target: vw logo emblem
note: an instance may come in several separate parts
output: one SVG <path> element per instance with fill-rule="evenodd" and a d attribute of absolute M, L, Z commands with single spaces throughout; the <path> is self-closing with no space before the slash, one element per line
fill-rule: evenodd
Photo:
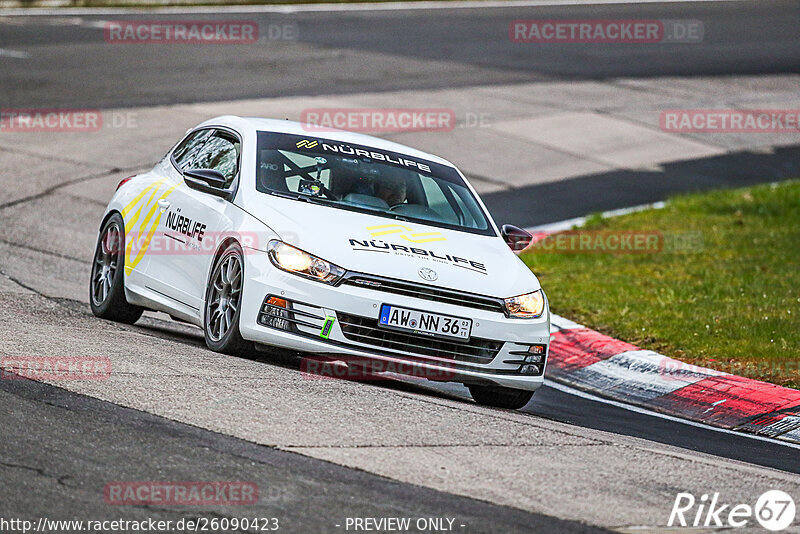
<path fill-rule="evenodd" d="M 423 279 L 429 281 L 436 281 L 438 278 L 438 274 L 433 270 L 429 268 L 421 268 L 418 272 L 419 276 Z"/>

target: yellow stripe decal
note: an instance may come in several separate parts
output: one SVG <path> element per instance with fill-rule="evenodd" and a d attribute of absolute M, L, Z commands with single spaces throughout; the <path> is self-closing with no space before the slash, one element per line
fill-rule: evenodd
<path fill-rule="evenodd" d="M 134 240 L 130 240 L 126 248 L 126 255 L 125 270 L 126 274 L 130 274 L 133 269 L 140 263 L 146 253 L 156 229 L 160 221 L 161 215 L 160 210 L 152 225 L 150 225 L 147 235 L 145 239 L 137 253 L 135 258 L 131 259 L 131 251 Z M 157 201 L 152 206 L 141 225 L 139 229 L 144 229 L 159 209 Z M 160 196 L 158 200 L 165 199 L 173 192 L 177 185 L 168 189 Z M 137 236 L 138 240 L 142 232 Z"/>
<path fill-rule="evenodd" d="M 141 248 L 138 252 L 137 256 L 128 263 L 126 260 L 126 273 L 129 274 L 140 262 L 144 257 L 160 220 L 161 215 L 160 212 L 151 226 Z"/>
<path fill-rule="evenodd" d="M 126 222 L 125 229 L 126 234 L 130 232 L 133 228 L 138 220 L 141 214 L 143 208 L 151 204 L 153 201 L 154 196 L 155 196 L 160 188 L 160 183 L 152 192 L 148 200 L 142 204 L 139 204 L 136 211 L 129 221 Z"/>
<path fill-rule="evenodd" d="M 405 240 L 414 243 L 424 243 L 438 241 L 444 241 L 447 239 L 439 232 L 424 232 L 412 233 L 413 229 L 405 225 L 395 224 L 372 226 L 366 228 L 373 233 L 369 234 L 373 237 L 378 237 L 391 234 L 401 234 L 400 237 Z"/>
<path fill-rule="evenodd" d="M 153 188 L 162 184 L 166 181 L 166 178 L 163 178 L 153 183 L 142 191 L 130 202 L 123 208 L 122 213 L 123 218 L 133 207 L 137 203 L 143 198 L 145 194 Z"/>

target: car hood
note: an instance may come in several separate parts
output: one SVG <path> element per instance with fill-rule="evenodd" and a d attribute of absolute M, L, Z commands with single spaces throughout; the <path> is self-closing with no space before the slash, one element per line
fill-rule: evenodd
<path fill-rule="evenodd" d="M 249 211 L 270 227 L 286 242 L 340 266 L 348 270 L 490 296 L 506 298 L 534 291 L 540 288 L 537 278 L 500 238 L 450 230 L 418 223 L 401 221 L 279 197 L 263 195 Z"/>

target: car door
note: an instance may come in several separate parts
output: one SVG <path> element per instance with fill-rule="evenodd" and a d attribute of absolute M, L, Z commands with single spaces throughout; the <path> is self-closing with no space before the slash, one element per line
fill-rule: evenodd
<path fill-rule="evenodd" d="M 162 214 L 162 250 L 151 255 L 148 273 L 156 287 L 157 291 L 188 308 L 191 315 L 201 317 L 206 281 L 220 238 L 221 221 L 228 201 L 215 195 L 190 188 L 183 179 L 182 171 L 189 169 L 212 169 L 221 172 L 227 180 L 225 189 L 233 187 L 238 176 L 241 147 L 241 141 L 235 133 L 224 129 L 216 128 L 201 137 L 201 143 L 192 146 L 184 153 L 176 153 L 172 161 L 171 178 L 177 185 L 167 201 L 159 204 Z"/>
<path fill-rule="evenodd" d="M 125 272 L 128 285 L 152 291 L 154 284 L 148 275 L 151 257 L 159 252 L 164 238 L 161 228 L 163 224 L 161 220 L 165 211 L 162 206 L 168 204 L 172 195 L 180 182 L 173 173 L 174 168 L 170 160 L 176 157 L 183 161 L 190 161 L 202 146 L 206 138 L 214 132 L 210 128 L 193 132 L 185 137 L 148 175 L 148 179 L 126 199 L 124 207 L 121 211 L 125 224 L 126 243 L 125 258 Z"/>

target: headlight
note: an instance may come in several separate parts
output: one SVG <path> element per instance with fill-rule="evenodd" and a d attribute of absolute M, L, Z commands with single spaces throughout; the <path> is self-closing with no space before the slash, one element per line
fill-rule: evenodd
<path fill-rule="evenodd" d="M 332 284 L 339 280 L 345 273 L 345 269 L 278 240 L 271 240 L 268 245 L 268 254 L 272 263 L 279 269 L 325 283 Z"/>
<path fill-rule="evenodd" d="M 522 318 L 537 318 L 541 316 L 544 310 L 544 306 L 545 302 L 542 290 L 541 289 L 534 292 L 506 299 L 505 300 L 505 306 L 508 313 L 511 317 Z"/>

